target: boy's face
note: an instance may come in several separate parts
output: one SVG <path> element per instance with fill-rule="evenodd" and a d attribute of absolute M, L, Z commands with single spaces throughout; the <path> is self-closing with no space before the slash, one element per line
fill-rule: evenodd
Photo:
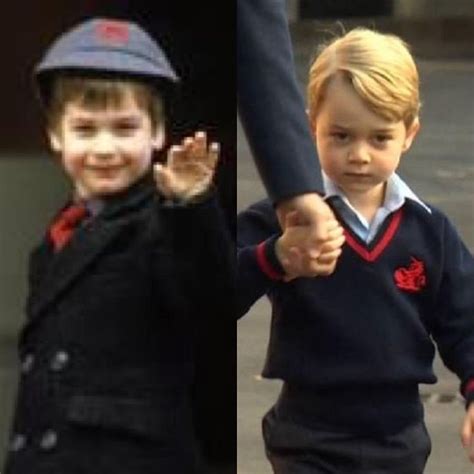
<path fill-rule="evenodd" d="M 60 154 L 65 171 L 72 180 L 77 198 L 88 199 L 96 197 L 106 197 L 125 190 L 142 177 L 150 169 L 153 149 L 161 149 L 164 143 L 164 135 L 163 128 L 153 129 L 149 114 L 139 106 L 131 91 L 127 91 L 118 106 L 101 109 L 86 108 L 78 102 L 69 102 L 66 106 L 56 131 L 49 132 L 52 149 Z"/>
<path fill-rule="evenodd" d="M 409 149 L 419 127 L 418 119 L 408 130 L 403 121 L 393 122 L 383 118 L 371 111 L 347 81 L 337 75 L 328 85 L 320 110 L 313 125 L 321 165 L 326 174 L 338 185 L 352 202 L 363 200 L 377 206 L 382 204 L 384 196 L 385 182 L 397 168 L 402 154 Z"/>

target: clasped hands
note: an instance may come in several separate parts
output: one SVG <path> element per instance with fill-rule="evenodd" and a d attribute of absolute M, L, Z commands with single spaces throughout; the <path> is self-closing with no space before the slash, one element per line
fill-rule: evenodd
<path fill-rule="evenodd" d="M 327 276 L 333 273 L 336 267 L 337 261 L 342 251 L 341 247 L 345 241 L 343 229 L 335 217 L 331 209 L 320 196 L 315 193 L 308 193 L 284 201 L 277 206 L 277 214 L 283 233 L 276 243 L 276 254 L 285 271 L 285 282 L 301 277 Z"/>

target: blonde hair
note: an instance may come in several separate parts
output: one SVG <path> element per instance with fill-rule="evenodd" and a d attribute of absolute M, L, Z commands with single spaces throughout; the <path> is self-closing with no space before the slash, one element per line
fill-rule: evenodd
<path fill-rule="evenodd" d="M 310 120 L 313 125 L 325 96 L 326 89 L 331 79 L 340 74 L 348 80 L 356 92 L 373 112 L 390 121 L 403 121 L 407 127 L 411 126 L 418 115 L 420 107 L 419 90 L 419 79 L 417 67 L 406 43 L 395 35 L 381 33 L 364 28 L 356 28 L 320 48 L 320 52 L 310 69 L 307 92 Z"/>
<path fill-rule="evenodd" d="M 58 75 L 52 83 L 51 92 L 46 111 L 48 126 L 50 130 L 57 130 L 66 105 L 72 102 L 76 102 L 85 107 L 94 110 L 98 110 L 109 107 L 119 107 L 129 91 L 136 101 L 138 106 L 148 113 L 153 127 L 155 128 L 161 124 L 164 119 L 163 102 L 161 98 L 151 85 L 131 80 L 119 79 L 110 77 L 94 77 L 70 75 Z"/>

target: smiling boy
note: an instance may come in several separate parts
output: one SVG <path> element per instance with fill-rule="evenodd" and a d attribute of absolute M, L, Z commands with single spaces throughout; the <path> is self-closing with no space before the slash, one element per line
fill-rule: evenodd
<path fill-rule="evenodd" d="M 194 367 L 193 342 L 199 315 L 212 305 L 214 292 L 224 294 L 231 257 L 225 226 L 212 196 L 211 184 L 219 152 L 217 144 L 208 145 L 205 133 L 199 132 L 169 150 L 167 162 L 153 167 L 153 153 L 164 148 L 164 97 L 177 78 L 163 52 L 147 33 L 133 23 L 103 19 L 85 21 L 60 37 L 50 48 L 34 73 L 45 110 L 50 144 L 71 183 L 71 197 L 52 222 L 30 259 L 27 320 L 20 336 L 21 373 L 5 474 L 97 473 L 106 474 L 194 473 L 196 468 L 191 401 Z"/>
<path fill-rule="evenodd" d="M 49 136 L 52 149 L 59 155 L 64 169 L 73 183 L 76 199 L 83 200 L 105 196 L 124 191 L 146 174 L 151 165 L 153 150 L 160 150 L 164 145 L 164 127 L 161 116 L 158 123 L 153 123 L 145 107 L 136 100 L 140 97 L 146 97 L 145 86 L 140 86 L 133 83 L 119 85 L 109 82 L 109 90 L 121 97 L 119 107 L 91 108 L 78 100 L 70 101 L 60 94 L 66 90 L 79 90 L 85 87 L 103 89 L 103 95 L 108 93 L 103 79 L 57 79 L 56 87 L 63 89 L 53 94 L 51 107 L 55 109 L 61 107 L 54 102 L 61 101 L 64 105 L 59 117 L 51 117 Z"/>

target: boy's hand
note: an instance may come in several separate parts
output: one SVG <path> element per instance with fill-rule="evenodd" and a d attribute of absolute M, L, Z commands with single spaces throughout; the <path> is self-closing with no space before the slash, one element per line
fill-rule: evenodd
<path fill-rule="evenodd" d="M 471 462 L 474 463 L 474 403 L 471 403 L 466 413 L 463 424 L 461 432 L 461 439 L 463 447 L 465 448 L 468 456 Z"/>
<path fill-rule="evenodd" d="M 305 276 L 329 275 L 334 271 L 337 261 L 337 259 L 341 252 L 335 252 L 335 248 L 331 246 L 328 252 L 326 246 L 327 242 L 339 242 L 341 247 L 345 239 L 335 240 L 331 238 L 330 233 L 334 228 L 335 217 L 331 209 L 323 199 L 316 193 L 309 193 L 293 197 L 278 203 L 276 211 L 281 226 L 284 232 L 286 230 L 286 217 L 291 213 L 296 211 L 298 215 L 299 223 L 308 227 L 306 233 L 307 237 L 305 245 L 305 252 L 308 253 L 313 261 L 313 273 Z M 318 263 L 318 255 L 321 255 L 320 261 Z"/>
<path fill-rule="evenodd" d="M 187 202 L 192 201 L 206 193 L 210 186 L 213 178 L 219 156 L 219 143 L 212 143 L 208 148 L 206 132 L 199 131 L 192 137 L 188 137 L 184 139 L 181 145 L 171 147 L 168 152 L 166 166 L 159 164 L 155 164 L 154 169 L 155 180 L 158 189 L 167 199 L 176 199 Z"/>
<path fill-rule="evenodd" d="M 314 248 L 311 233 L 307 224 L 302 223 L 297 211 L 287 213 L 284 223 L 284 234 L 277 240 L 275 250 L 278 258 L 284 269 L 286 274 L 285 281 L 290 281 L 299 277 L 312 277 L 332 274 L 338 258 L 342 251 L 341 248 L 345 240 L 343 233 L 343 229 L 335 219 L 328 221 L 327 226 L 327 237 L 325 241 L 321 242 L 317 251 Z"/>

